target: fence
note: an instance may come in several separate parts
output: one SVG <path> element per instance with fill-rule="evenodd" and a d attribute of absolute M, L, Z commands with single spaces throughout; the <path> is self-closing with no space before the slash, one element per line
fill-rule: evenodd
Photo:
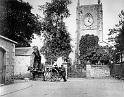
<path fill-rule="evenodd" d="M 111 67 L 111 76 L 115 77 L 116 78 L 120 78 L 118 79 L 123 78 L 124 78 L 124 63 L 119 63 L 117 64 L 113 64 Z"/>
<path fill-rule="evenodd" d="M 74 65 L 67 68 L 68 73 L 68 77 L 75 78 L 82 78 L 86 77 L 86 70 L 84 68 L 80 67 L 76 68 Z"/>

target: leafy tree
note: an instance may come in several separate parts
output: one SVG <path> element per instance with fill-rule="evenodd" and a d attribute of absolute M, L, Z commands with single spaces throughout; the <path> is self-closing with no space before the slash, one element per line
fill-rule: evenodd
<path fill-rule="evenodd" d="M 79 44 L 80 58 L 82 66 L 85 67 L 86 62 L 87 60 L 91 60 L 91 58 L 93 55 L 97 46 L 98 46 L 98 42 L 99 38 L 96 36 L 87 34 L 84 36 L 82 36 Z"/>
<path fill-rule="evenodd" d="M 124 12 L 123 9 L 119 15 L 119 19 L 120 18 L 119 22 L 116 26 L 115 24 L 115 28 L 111 29 L 110 28 L 110 33 L 108 34 L 112 37 L 108 39 L 111 41 L 114 41 L 115 43 L 115 45 L 114 45 L 116 49 L 115 52 L 117 56 L 116 57 L 117 57 L 116 60 L 119 60 L 121 58 L 119 57 L 118 56 L 122 56 L 122 54 L 124 50 Z"/>
<path fill-rule="evenodd" d="M 84 36 L 82 36 L 79 44 L 80 56 L 82 56 L 88 54 L 90 50 L 94 50 L 94 49 L 98 44 L 98 40 L 99 40 L 97 36 L 87 34 Z"/>
<path fill-rule="evenodd" d="M 21 1 L 23 0 L 18 1 L 20 0 L 6 0 L 4 1 L 6 5 L 6 14 L 7 14 L 4 21 L 5 21 L 4 24 L 4 28 L 1 34 L 4 36 L 5 36 L 19 43 L 18 44 L 17 46 L 30 46 L 30 43 L 28 43 L 32 40 L 33 36 L 33 33 L 35 33 L 39 35 L 40 35 L 40 29 L 41 31 L 40 23 L 38 19 L 35 15 L 31 13 L 32 6 L 25 2 Z"/>
<path fill-rule="evenodd" d="M 100 62 L 101 62 L 101 64 L 107 65 L 110 61 L 109 62 L 111 55 L 110 57 L 111 53 L 110 55 L 111 51 L 110 53 L 110 48 L 106 46 L 102 47 L 103 46 L 98 46 L 96 50 L 95 51 L 94 55 L 91 60 L 92 60 L 93 63 L 94 58 L 93 60 L 94 56 L 97 56 L 97 61 L 96 59 L 97 63 Z"/>
<path fill-rule="evenodd" d="M 107 46 L 105 47 L 99 46 L 98 42 L 99 38 L 96 36 L 87 34 L 87 35 L 81 37 L 80 43 L 79 45 L 80 55 L 81 65 L 82 63 L 81 67 L 82 65 L 85 69 L 85 65 L 88 60 L 93 64 L 98 64 L 98 62 L 102 62 L 100 63 L 105 64 L 107 65 L 109 62 L 110 59 L 111 61 L 111 55 L 113 54 L 112 49 L 112 48 Z"/>
<path fill-rule="evenodd" d="M 64 19 L 68 17 L 69 17 L 70 13 L 69 15 L 68 5 L 71 3 L 70 0 L 51 0 L 51 3 L 47 3 L 44 5 L 39 7 L 42 11 L 43 9 L 44 19 L 42 23 L 42 30 L 44 33 L 45 41 L 44 45 L 41 50 L 44 54 L 47 60 L 54 59 L 52 60 L 56 60 L 58 57 L 63 56 L 67 56 L 69 55 L 71 51 L 71 47 L 70 42 L 71 40 L 70 35 L 66 28 L 65 24 L 63 20 Z"/>

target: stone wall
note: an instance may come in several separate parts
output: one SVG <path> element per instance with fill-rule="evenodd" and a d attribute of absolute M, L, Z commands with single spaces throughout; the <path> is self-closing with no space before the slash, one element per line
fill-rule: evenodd
<path fill-rule="evenodd" d="M 106 65 L 87 65 L 86 68 L 86 76 L 92 78 L 92 77 L 95 78 L 100 78 L 109 77 L 110 75 L 110 70 L 108 66 Z"/>
<path fill-rule="evenodd" d="M 5 51 L 4 58 L 3 72 L 4 78 L 4 84 L 14 83 L 13 82 L 15 81 L 12 79 L 14 72 L 14 64 L 15 50 L 15 46 L 14 42 L 10 40 L 7 38 L 0 36 L 0 48 L 1 48 Z"/>

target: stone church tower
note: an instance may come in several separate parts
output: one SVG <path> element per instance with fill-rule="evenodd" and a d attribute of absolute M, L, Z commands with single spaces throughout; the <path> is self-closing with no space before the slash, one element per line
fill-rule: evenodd
<path fill-rule="evenodd" d="M 78 64 L 80 63 L 79 58 L 79 42 L 81 38 L 82 35 L 90 34 L 91 36 L 92 34 L 99 37 L 99 41 L 102 41 L 103 35 L 102 37 L 103 33 L 103 17 L 102 2 L 101 4 L 100 0 L 98 0 L 98 3 L 97 4 L 85 5 L 80 5 L 80 1 L 78 0 L 76 12 L 77 16 L 76 21 L 77 25 L 76 38 L 76 43 L 75 58 L 75 63 Z"/>

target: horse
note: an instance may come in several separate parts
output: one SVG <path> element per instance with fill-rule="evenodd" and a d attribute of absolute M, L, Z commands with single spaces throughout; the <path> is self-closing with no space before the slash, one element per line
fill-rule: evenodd
<path fill-rule="evenodd" d="M 39 78 L 42 74 L 43 78 L 43 81 L 45 81 L 45 79 L 44 72 L 45 72 L 43 67 L 41 68 L 40 69 L 29 66 L 28 68 L 28 72 L 29 70 L 32 75 L 32 79 L 35 80 L 36 80 L 36 76 L 37 77 Z"/>

